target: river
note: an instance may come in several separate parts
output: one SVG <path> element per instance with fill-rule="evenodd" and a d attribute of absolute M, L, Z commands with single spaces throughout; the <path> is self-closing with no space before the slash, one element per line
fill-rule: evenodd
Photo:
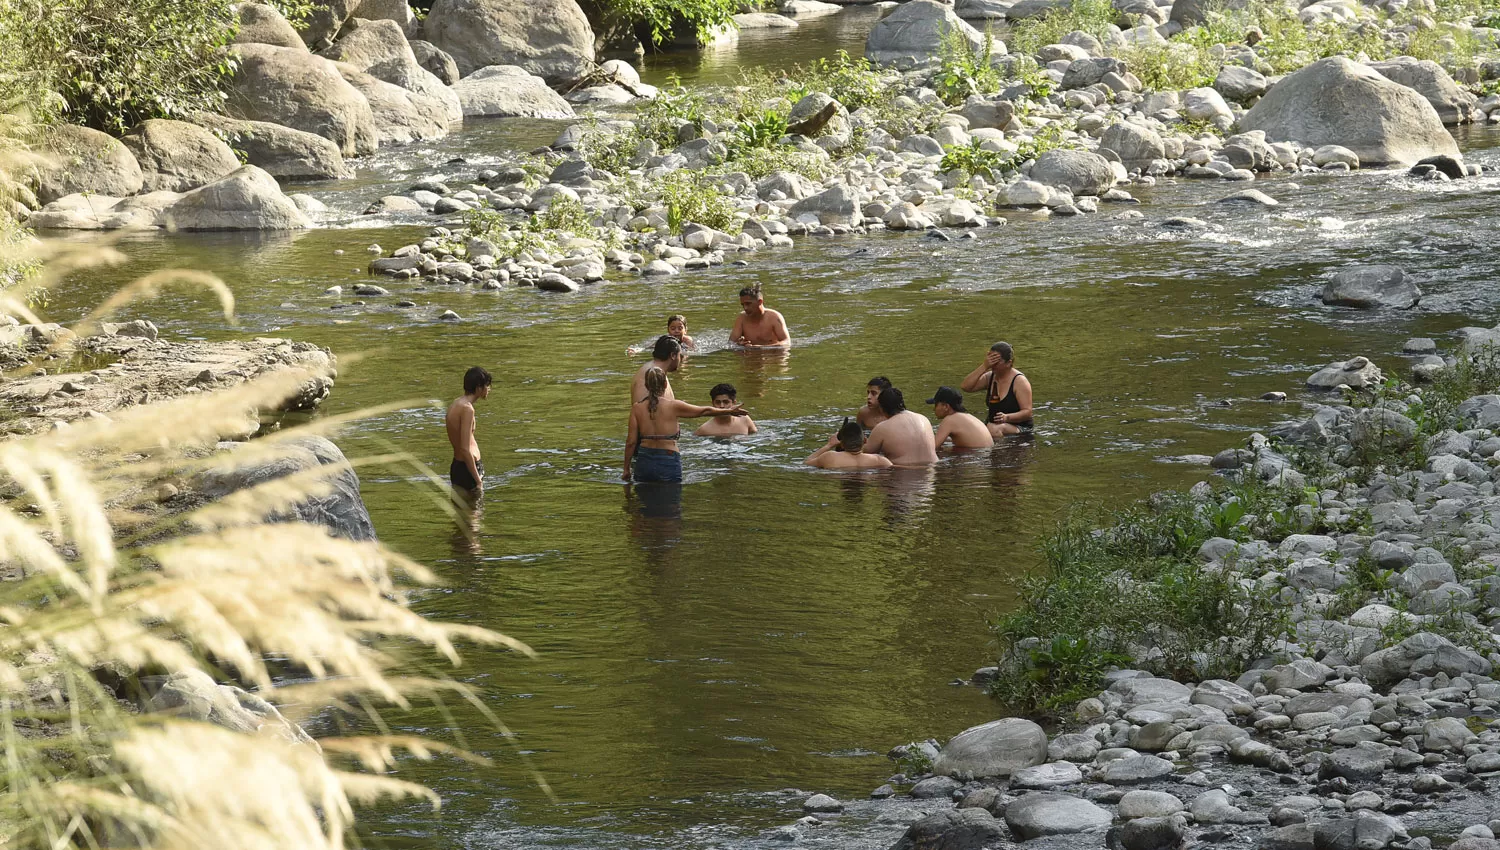
<path fill-rule="evenodd" d="M 404 451 L 441 473 L 449 461 L 440 404 L 460 394 L 464 369 L 482 363 L 496 375 L 492 397 L 479 405 L 479 437 L 489 475 L 481 530 L 471 542 L 442 508 L 443 495 L 408 464 L 362 468 L 362 491 L 382 540 L 437 570 L 444 583 L 417 603 L 429 616 L 497 628 L 532 645 L 540 657 L 471 649 L 453 676 L 471 685 L 512 730 L 507 737 L 464 702 L 388 717 L 396 727 L 459 742 L 495 760 L 490 768 L 439 760 L 402 769 L 443 794 L 442 814 L 405 806 L 380 808 L 367 826 L 367 844 L 390 847 L 734 847 L 801 814 L 775 790 L 790 787 L 860 798 L 895 770 L 882 753 L 907 739 L 950 735 L 999 712 L 978 690 L 948 684 L 994 660 L 985 622 L 1008 605 L 1017 579 L 1036 565 L 1035 540 L 1074 504 L 1115 504 L 1201 479 L 1205 469 L 1175 459 L 1218 451 L 1297 411 L 1302 379 L 1327 362 L 1362 353 L 1397 371 L 1402 340 L 1496 321 L 1492 219 L 1500 210 L 1500 178 L 1420 184 L 1386 171 L 1263 179 L 1255 185 L 1283 203 L 1274 209 L 1212 203 L 1234 188 L 1186 181 L 1137 192 L 1143 205 L 1050 222 L 1015 213 L 1006 224 L 951 243 L 897 234 L 800 240 L 796 248 L 748 255 L 748 262 L 662 281 L 612 280 L 572 296 L 385 284 L 419 306 L 402 310 L 379 298 L 359 307 L 322 295 L 326 286 L 364 281 L 365 245 L 401 246 L 426 231 L 408 222 L 359 222 L 292 235 L 203 234 L 130 238 L 127 266 L 75 278 L 47 307 L 52 318 L 68 321 L 113 286 L 146 269 L 180 265 L 220 273 L 238 295 L 239 325 L 228 326 L 205 299 L 175 293 L 137 309 L 172 338 L 275 334 L 331 347 L 344 358 L 328 415 L 401 401 L 396 410 L 367 418 L 339 440 L 352 457 Z M 934 471 L 848 476 L 810 471 L 800 463 L 860 403 L 870 376 L 889 375 L 916 408 L 940 384 L 956 384 L 996 339 L 1012 342 L 1040 406 L 1035 440 L 943 460 Z M 638 363 L 624 349 L 654 337 L 677 311 L 707 348 L 672 378 L 678 396 L 707 404 L 709 386 L 729 380 L 762 429 L 736 444 L 686 439 L 687 485 L 665 497 L 630 491 L 618 481 L 628 383 Z M 359 179 L 307 190 L 345 212 L 423 176 L 465 174 L 501 150 L 549 142 L 555 124 L 478 122 L 442 144 L 386 153 L 363 164 Z M 649 76 L 724 82 L 735 64 L 780 64 L 860 44 L 869 15 L 852 11 L 771 41 L 747 32 L 738 50 L 657 58 Z M 1393 262 L 1418 275 L 1427 294 L 1417 310 L 1398 312 L 1325 309 L 1313 299 L 1327 271 L 1354 262 Z M 788 356 L 735 353 L 722 347 L 741 285 L 764 284 L 769 305 L 784 311 L 797 345 Z M 1460 136 L 1470 160 L 1500 167 L 1500 133 L 1471 129 Z M 1173 214 L 1204 218 L 1214 229 L 1182 233 L 1156 226 Z M 1287 405 L 1256 400 L 1271 389 L 1293 393 Z M 458 311 L 461 323 L 438 322 L 442 309 Z"/>

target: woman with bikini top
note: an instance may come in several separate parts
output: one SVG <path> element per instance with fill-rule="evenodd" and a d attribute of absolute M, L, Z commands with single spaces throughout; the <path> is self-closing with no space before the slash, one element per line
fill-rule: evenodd
<path fill-rule="evenodd" d="M 697 406 L 676 399 L 664 398 L 667 386 L 666 373 L 656 366 L 645 371 L 644 382 L 647 395 L 632 406 L 624 460 L 623 480 L 632 480 L 632 462 L 635 466 L 633 478 L 638 482 L 682 482 L 681 456 L 676 445 L 681 433 L 678 419 L 711 416 L 745 416 L 749 413 L 740 405 L 728 409 Z"/>

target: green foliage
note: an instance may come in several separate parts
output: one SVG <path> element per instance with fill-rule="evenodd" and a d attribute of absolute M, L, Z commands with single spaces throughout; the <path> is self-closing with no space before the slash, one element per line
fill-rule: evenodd
<path fill-rule="evenodd" d="M 1023 139 L 1018 144 L 1017 150 L 999 163 L 1000 172 L 1019 170 L 1023 164 L 1038 157 L 1049 150 L 1077 147 L 1077 143 L 1066 138 L 1060 125 L 1052 123 L 1034 133 L 1030 139 Z"/>
<path fill-rule="evenodd" d="M 938 69 L 935 79 L 935 87 L 942 100 L 951 105 L 962 104 L 970 95 L 994 93 L 1000 89 L 1000 74 L 991 62 L 994 51 L 994 39 L 987 30 L 980 50 L 975 51 L 961 33 L 955 29 L 946 31 L 942 38 Z"/>
<path fill-rule="evenodd" d="M 1126 62 L 1129 69 L 1139 78 L 1146 89 L 1156 91 L 1175 91 L 1212 85 L 1222 65 L 1222 60 L 1215 59 L 1210 50 L 1185 42 L 1134 46 L 1118 51 L 1118 56 Z"/>
<path fill-rule="evenodd" d="M 713 183 L 712 179 L 701 172 L 676 171 L 664 178 L 656 187 L 666 211 L 668 228 L 673 234 L 680 233 L 686 223 L 695 223 L 720 230 L 731 231 L 736 223 L 736 207 Z"/>
<path fill-rule="evenodd" d="M 22 81 L 0 81 L 5 101 L 12 102 L 20 95 L 11 87 L 21 85 L 60 93 L 68 120 L 118 134 L 152 117 L 180 117 L 198 110 L 217 110 L 224 99 L 218 84 L 234 70 L 227 49 L 237 22 L 230 0 L 6 0 L 0 4 L 0 50 L 28 71 Z"/>
<path fill-rule="evenodd" d="M 1206 539 L 1237 527 L 1248 508 L 1294 501 L 1298 496 L 1253 485 L 1220 492 L 1207 505 L 1180 495 L 1153 498 L 1152 504 L 1133 507 L 1108 516 L 1102 525 L 1082 515 L 1071 516 L 1041 542 L 1046 569 L 1022 581 L 1016 611 L 999 618 L 994 628 L 1005 658 L 992 690 L 1012 706 L 1052 709 L 1096 692 L 1108 667 L 1129 664 L 1163 675 L 1202 678 L 1238 675 L 1249 662 L 1266 654 L 1291 629 L 1284 608 L 1273 594 L 1242 584 L 1233 567 L 1200 564 L 1196 552 Z"/>
<path fill-rule="evenodd" d="M 982 176 L 990 180 L 1003 170 L 1001 166 L 1008 160 L 1007 154 L 983 149 L 980 140 L 972 139 L 968 146 L 947 146 L 939 167 L 944 171 L 956 171 L 968 176 Z"/>
<path fill-rule="evenodd" d="M 781 138 L 788 134 L 787 116 L 778 110 L 767 110 L 758 117 L 741 122 L 728 145 L 731 159 L 736 158 L 752 150 L 770 148 L 778 144 Z"/>
<path fill-rule="evenodd" d="M 1007 44 L 1013 51 L 1032 55 L 1042 47 L 1060 42 L 1061 38 L 1071 32 L 1082 31 L 1106 43 L 1110 28 L 1120 15 L 1110 0 L 1074 0 L 1068 7 L 1056 9 L 1040 17 L 1013 22 Z"/>
<path fill-rule="evenodd" d="M 659 45 L 669 42 L 677 35 L 685 31 L 697 33 L 700 37 L 720 27 L 733 25 L 733 15 L 742 11 L 743 4 L 738 0 L 596 0 L 596 5 L 601 8 L 607 18 L 619 21 L 644 23 L 649 29 L 653 43 Z"/>
<path fill-rule="evenodd" d="M 277 9 L 296 29 L 301 30 L 306 28 L 309 16 L 321 6 L 313 0 L 268 0 L 269 5 Z"/>
<path fill-rule="evenodd" d="M 650 139 L 663 148 L 675 147 L 679 142 L 677 134 L 680 126 L 688 124 L 701 128 L 703 121 L 709 117 L 704 97 L 701 93 L 685 88 L 677 76 L 673 74 L 659 90 L 658 96 L 641 107 L 636 114 L 637 131 L 640 137 Z"/>
<path fill-rule="evenodd" d="M 892 87 L 884 82 L 874 65 L 862 57 L 851 57 L 847 51 L 840 49 L 833 58 L 819 58 L 809 65 L 796 67 L 790 75 L 803 94 L 820 91 L 837 100 L 850 112 L 865 107 L 877 107 L 890 101 L 893 97 Z"/>
<path fill-rule="evenodd" d="M 827 176 L 832 163 L 826 154 L 815 153 L 784 145 L 750 148 L 733 152 L 733 158 L 722 167 L 724 171 L 742 171 L 754 178 L 760 178 L 776 171 L 794 172 L 815 180 L 821 180 Z"/>

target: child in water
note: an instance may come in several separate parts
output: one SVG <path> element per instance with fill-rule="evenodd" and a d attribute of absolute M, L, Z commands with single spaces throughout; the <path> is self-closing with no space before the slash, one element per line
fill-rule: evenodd
<path fill-rule="evenodd" d="M 694 341 L 686 332 L 686 320 L 684 316 L 679 314 L 674 314 L 667 319 L 667 333 L 679 342 L 684 352 L 697 350 Z M 635 355 L 647 350 L 644 346 L 634 345 L 627 348 L 627 354 Z"/>
<path fill-rule="evenodd" d="M 755 423 L 748 415 L 740 416 L 726 414 L 716 415 L 696 430 L 695 435 L 699 436 L 720 437 L 747 435 L 756 433 L 758 429 Z M 728 383 L 722 383 L 713 387 L 710 393 L 713 408 L 728 411 L 738 408 L 736 388 Z"/>

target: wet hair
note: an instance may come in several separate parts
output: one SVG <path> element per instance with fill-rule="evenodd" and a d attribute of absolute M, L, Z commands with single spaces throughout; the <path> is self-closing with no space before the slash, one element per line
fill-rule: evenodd
<path fill-rule="evenodd" d="M 746 286 L 739 291 L 739 297 L 753 297 L 759 299 L 763 295 L 761 287 L 758 283 L 750 286 Z"/>
<path fill-rule="evenodd" d="M 647 401 L 649 411 L 654 415 L 657 411 L 661 396 L 665 393 L 667 386 L 667 377 L 665 372 L 658 367 L 653 366 L 647 370 L 644 376 L 644 385 L 648 394 Z"/>
<path fill-rule="evenodd" d="M 883 390 L 892 386 L 892 382 L 886 377 L 882 376 L 878 376 L 870 379 L 867 383 L 867 387 L 876 387 Z"/>
<path fill-rule="evenodd" d="M 463 385 L 466 394 L 473 394 L 481 388 L 492 385 L 492 375 L 482 367 L 475 366 L 468 369 L 465 374 Z"/>
<path fill-rule="evenodd" d="M 858 422 L 845 417 L 843 423 L 839 429 L 837 435 L 841 448 L 847 452 L 857 452 L 862 450 L 864 439 L 863 429 Z"/>
<path fill-rule="evenodd" d="M 1009 343 L 1001 341 L 992 345 L 990 349 L 991 351 L 999 354 L 1004 362 L 1012 362 L 1014 358 L 1013 348 Z"/>
<path fill-rule="evenodd" d="M 681 353 L 681 344 L 676 338 L 669 335 L 662 335 L 656 341 L 653 348 L 653 359 L 659 361 L 666 361 Z"/>
<path fill-rule="evenodd" d="M 678 314 L 674 314 L 669 316 L 666 323 L 668 328 L 670 328 L 671 324 L 676 321 L 681 321 L 685 327 L 686 323 L 685 316 Z"/>
<path fill-rule="evenodd" d="M 881 391 L 877 401 L 878 405 L 888 417 L 892 417 L 906 409 L 902 391 L 894 387 L 887 387 Z"/>
<path fill-rule="evenodd" d="M 711 400 L 721 395 L 726 395 L 732 400 L 737 399 L 737 391 L 735 387 L 728 383 L 721 383 L 714 386 L 710 391 L 710 398 Z"/>

